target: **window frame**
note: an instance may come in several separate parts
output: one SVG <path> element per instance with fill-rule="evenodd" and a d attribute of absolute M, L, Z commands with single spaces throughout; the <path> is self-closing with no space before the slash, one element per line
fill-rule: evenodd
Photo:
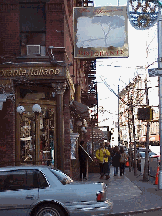
<path fill-rule="evenodd" d="M 47 188 L 45 187 L 41 187 L 40 185 L 40 181 L 39 172 L 42 175 L 46 182 L 48 186 L 47 187 L 49 187 L 50 186 L 48 181 L 44 173 L 42 172 L 38 169 L 14 169 L 9 170 L 6 170 L 0 171 L 0 175 L 1 173 L 5 173 L 1 175 L 0 176 L 6 175 L 8 176 L 4 181 L 11 176 L 12 176 L 13 179 L 14 177 L 14 173 L 19 172 L 24 172 L 25 176 L 25 186 L 22 188 L 14 188 L 16 189 L 12 188 L 5 188 L 5 183 L 3 183 L 3 187 L 0 191 L 0 192 L 9 191 L 14 191 L 25 190 L 40 189 L 40 188 L 42 189 Z M 36 174 L 37 182 L 36 181 L 36 185 L 35 187 L 34 181 L 34 176 L 33 179 L 33 185 L 34 187 L 29 187 L 28 185 L 28 181 L 30 182 L 28 178 L 28 173 L 29 171 L 34 172 L 31 174 Z M 8 185 L 12 187 L 14 185 Z"/>

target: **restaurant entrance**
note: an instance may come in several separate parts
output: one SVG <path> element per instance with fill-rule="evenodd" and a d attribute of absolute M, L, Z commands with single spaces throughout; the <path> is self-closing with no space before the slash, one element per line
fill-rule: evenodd
<path fill-rule="evenodd" d="M 20 161 L 20 163 L 43 164 L 48 165 L 50 164 L 55 165 L 56 161 L 56 154 L 55 156 L 56 150 L 56 144 L 55 146 L 56 140 L 56 104 L 55 97 L 52 93 L 51 89 L 47 87 L 36 87 L 32 86 L 29 88 L 22 86 L 18 86 L 16 89 L 17 94 L 16 103 L 17 112 L 16 115 L 16 140 L 17 156 L 16 154 L 17 161 Z M 19 112 L 19 110 L 22 106 L 25 112 Z"/>

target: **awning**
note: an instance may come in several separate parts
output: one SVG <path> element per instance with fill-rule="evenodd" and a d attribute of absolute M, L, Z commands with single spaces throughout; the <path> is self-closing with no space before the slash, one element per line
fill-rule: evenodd
<path fill-rule="evenodd" d="M 6 102 L 7 97 L 11 94 L 0 94 L 0 110 L 4 109 L 3 108 L 3 102 Z"/>
<path fill-rule="evenodd" d="M 89 117 L 89 113 L 88 109 L 89 111 L 88 106 L 85 105 L 76 101 L 74 101 L 71 103 L 71 107 L 73 108 L 73 112 L 74 111 L 83 118 Z"/>

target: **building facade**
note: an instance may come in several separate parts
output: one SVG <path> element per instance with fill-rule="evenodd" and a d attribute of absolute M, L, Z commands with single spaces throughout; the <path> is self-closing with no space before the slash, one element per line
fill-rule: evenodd
<path fill-rule="evenodd" d="M 147 121 L 143 121 L 138 119 L 138 109 L 141 108 L 148 107 L 148 105 L 146 100 L 147 96 L 149 98 L 149 94 L 147 95 L 146 90 L 149 89 L 146 84 L 149 81 L 145 78 L 147 77 L 138 76 L 134 77 L 133 81 L 128 84 L 120 93 L 121 101 L 120 99 L 119 106 L 119 135 L 121 143 L 124 144 L 128 145 L 128 143 L 134 143 L 134 137 L 136 142 L 137 146 L 145 146 L 146 142 L 147 126 Z M 149 121 L 149 144 L 152 145 L 159 145 L 159 112 L 156 106 L 152 106 L 153 112 L 153 120 Z"/>
<path fill-rule="evenodd" d="M 6 1 L 0 0 L 0 48 L 0 114 L 1 118 L 0 127 L 0 166 L 11 165 L 17 165 L 25 163 L 44 164 L 52 163 L 56 167 L 73 177 L 78 166 L 77 154 L 78 142 L 85 137 L 85 132 L 82 128 L 85 122 L 89 122 L 89 116 L 88 107 L 92 107 L 97 104 L 96 95 L 92 94 L 90 90 L 93 79 L 89 79 L 91 61 L 86 61 L 74 59 L 73 52 L 74 43 L 73 36 L 73 7 L 80 6 L 87 6 L 84 1 L 62 0 L 15 0 L 17 1 L 10 0 Z M 77 124 L 80 119 L 82 127 Z M 88 68 L 84 68 L 88 65 Z"/>

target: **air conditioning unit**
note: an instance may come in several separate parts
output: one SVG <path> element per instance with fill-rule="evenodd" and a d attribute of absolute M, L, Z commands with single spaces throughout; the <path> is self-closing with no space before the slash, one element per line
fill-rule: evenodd
<path fill-rule="evenodd" d="M 40 55 L 41 53 L 41 46 L 39 45 L 27 45 L 27 56 L 32 55 Z"/>

